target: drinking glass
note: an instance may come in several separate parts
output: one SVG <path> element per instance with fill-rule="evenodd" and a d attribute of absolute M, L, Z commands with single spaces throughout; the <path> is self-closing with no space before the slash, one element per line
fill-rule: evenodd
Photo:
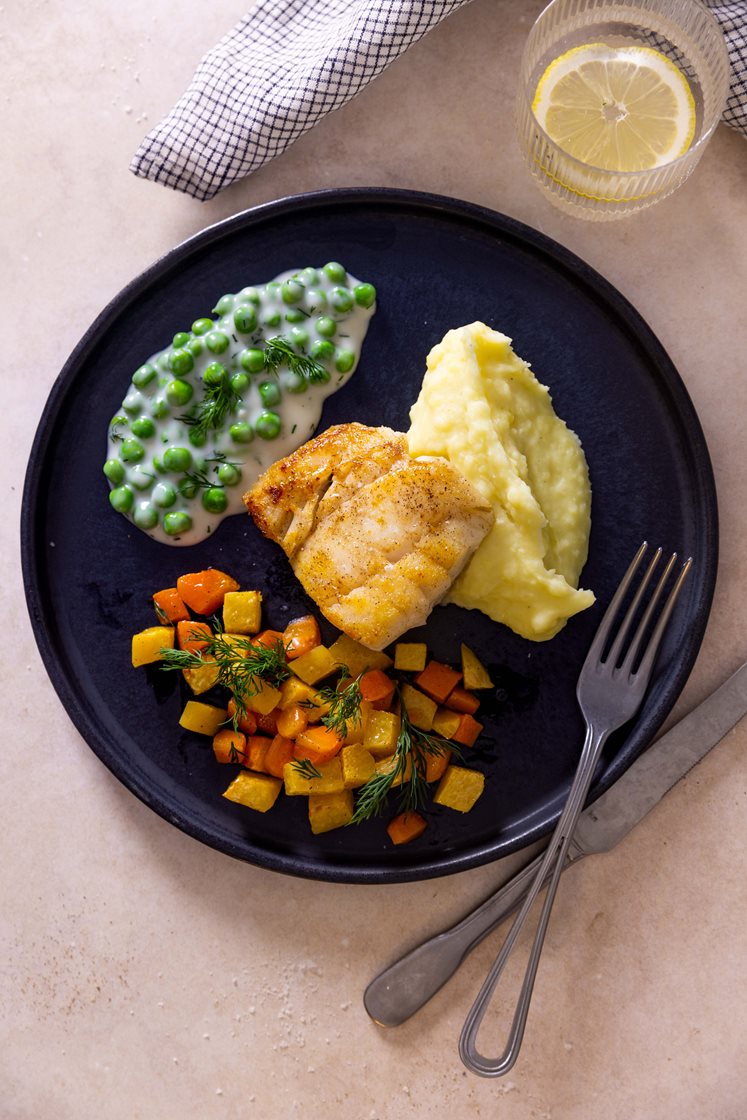
<path fill-rule="evenodd" d="M 698 163 L 724 109 L 729 88 L 729 59 L 723 34 L 711 12 L 696 0 L 552 0 L 532 26 L 523 54 L 515 116 L 520 145 L 532 175 L 556 206 L 577 216 L 594 220 L 616 219 L 650 206 L 673 192 L 686 180 Z M 695 106 L 695 128 L 691 143 L 681 155 L 660 166 L 638 171 L 614 171 L 591 166 L 567 153 L 543 130 L 531 109 L 539 80 L 553 60 L 577 46 L 602 43 L 612 48 L 638 46 L 653 48 L 668 58 L 688 81 Z"/>

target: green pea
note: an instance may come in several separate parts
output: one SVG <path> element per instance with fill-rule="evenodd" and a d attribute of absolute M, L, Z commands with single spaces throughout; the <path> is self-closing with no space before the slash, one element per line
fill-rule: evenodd
<path fill-rule="evenodd" d="M 296 349 L 303 353 L 309 345 L 309 334 L 307 330 L 301 327 L 293 327 L 290 332 L 291 340 Z"/>
<path fill-rule="evenodd" d="M 263 325 L 270 328 L 276 328 L 282 323 L 282 313 L 278 310 L 270 310 L 263 317 Z"/>
<path fill-rule="evenodd" d="M 203 373 L 203 381 L 206 386 L 211 387 L 220 387 L 228 382 L 228 372 L 224 365 L 218 362 L 213 362 L 208 365 Z"/>
<path fill-rule="evenodd" d="M 158 397 L 152 402 L 150 411 L 152 416 L 157 420 L 162 419 L 168 416 L 170 412 L 169 404 L 162 397 Z"/>
<path fill-rule="evenodd" d="M 310 356 L 317 361 L 323 361 L 331 359 L 334 356 L 335 348 L 333 343 L 325 339 L 315 341 L 311 347 Z"/>
<path fill-rule="evenodd" d="M 176 489 L 170 484 L 163 482 L 158 482 L 154 487 L 152 493 L 152 499 L 155 504 L 162 508 L 168 508 L 176 503 L 177 495 Z"/>
<path fill-rule="evenodd" d="M 190 338 L 189 332 L 181 331 L 175 334 L 172 341 L 173 347 L 177 349 L 185 347 Z"/>
<path fill-rule="evenodd" d="M 106 460 L 103 471 L 108 480 L 115 486 L 119 486 L 124 481 L 125 475 L 125 470 L 120 460 L 113 458 Z"/>
<path fill-rule="evenodd" d="M 140 394 L 136 392 L 131 395 L 130 394 L 124 399 L 122 407 L 126 412 L 132 415 L 138 415 L 142 410 L 142 401 L 140 398 Z"/>
<path fill-rule="evenodd" d="M 335 366 L 338 371 L 344 373 L 349 372 L 353 367 L 355 363 L 356 357 L 353 351 L 346 349 L 339 349 L 336 354 L 335 362 Z"/>
<path fill-rule="evenodd" d="M 198 318 L 192 325 L 192 333 L 199 336 L 206 334 L 214 328 L 214 321 L 207 318 Z"/>
<path fill-rule="evenodd" d="M 129 481 L 134 488 L 140 491 L 146 490 L 150 488 L 154 480 L 153 475 L 139 468 L 136 468 L 130 472 Z"/>
<path fill-rule="evenodd" d="M 157 473 L 162 474 L 166 472 L 166 469 L 161 460 L 158 456 L 154 456 L 152 460 L 153 466 Z"/>
<path fill-rule="evenodd" d="M 316 268 L 310 267 L 306 267 L 301 271 L 300 275 L 307 287 L 319 283 L 319 274 Z"/>
<path fill-rule="evenodd" d="M 316 329 L 319 334 L 325 337 L 331 338 L 336 334 L 337 326 L 335 320 L 328 316 L 320 316 L 316 321 Z"/>
<path fill-rule="evenodd" d="M 253 305 L 243 305 L 238 307 L 234 310 L 233 317 L 233 321 L 237 331 L 241 333 L 249 333 L 255 330 L 257 326 L 257 315 Z"/>
<path fill-rule="evenodd" d="M 240 468 L 232 463 L 222 463 L 218 468 L 218 480 L 225 485 L 231 486 L 235 485 L 240 481 L 242 476 Z"/>
<path fill-rule="evenodd" d="M 281 289 L 281 297 L 284 303 L 291 305 L 299 303 L 303 300 L 305 293 L 305 285 L 301 281 L 294 278 L 291 278 L 283 282 Z"/>
<path fill-rule="evenodd" d="M 261 303 L 261 297 L 259 292 L 255 287 L 251 286 L 243 289 L 236 297 L 236 301 L 240 303 L 247 302 L 257 306 Z"/>
<path fill-rule="evenodd" d="M 328 302 L 326 294 L 322 289 L 309 289 L 307 293 L 307 303 L 312 313 L 315 311 L 320 311 L 326 308 Z"/>
<path fill-rule="evenodd" d="M 243 444 L 250 443 L 254 437 L 254 433 L 251 426 L 248 422 L 238 422 L 229 426 L 229 433 L 232 440 L 237 443 Z"/>
<path fill-rule="evenodd" d="M 376 302 L 376 289 L 371 283 L 362 283 L 355 286 L 353 290 L 355 301 L 358 305 L 366 309 L 370 308 Z"/>
<path fill-rule="evenodd" d="M 285 318 L 286 322 L 294 324 L 302 322 L 308 318 L 308 314 L 298 307 L 292 307 L 285 313 Z"/>
<path fill-rule="evenodd" d="M 190 469 L 193 460 L 191 452 L 187 448 L 179 447 L 170 447 L 163 453 L 163 462 L 166 468 L 171 471 L 184 472 Z"/>
<path fill-rule="evenodd" d="M 302 375 L 295 373 L 291 374 L 289 370 L 283 379 L 283 387 L 285 391 L 294 394 L 299 394 L 305 392 L 308 387 L 308 383 Z"/>
<path fill-rule="evenodd" d="M 193 479 L 184 477 L 177 482 L 177 488 L 180 494 L 186 499 L 191 500 L 196 494 L 199 487 L 197 482 Z"/>
<path fill-rule="evenodd" d="M 116 414 L 112 419 L 110 423 L 110 430 L 124 426 L 128 426 L 130 422 L 128 417 L 123 414 Z"/>
<path fill-rule="evenodd" d="M 153 528 L 158 524 L 159 516 L 158 511 L 152 503 L 148 501 L 141 501 L 136 505 L 133 515 L 133 521 L 140 529 L 149 530 Z"/>
<path fill-rule="evenodd" d="M 187 344 L 187 350 L 195 357 L 199 356 L 203 351 L 204 347 L 202 341 L 198 338 L 192 338 Z"/>
<path fill-rule="evenodd" d="M 255 426 L 256 432 L 261 438 L 269 440 L 275 438 L 280 434 L 281 428 L 281 420 L 278 414 L 273 411 L 263 411 L 257 419 Z"/>
<path fill-rule="evenodd" d="M 166 372 L 170 372 L 169 356 L 168 352 L 161 355 L 157 360 L 157 364 L 160 369 Z"/>
<path fill-rule="evenodd" d="M 138 462 L 145 456 L 145 450 L 142 444 L 136 438 L 129 438 L 122 441 L 120 448 L 120 456 L 123 461 L 128 462 Z"/>
<path fill-rule="evenodd" d="M 261 401 L 265 408 L 272 408 L 280 402 L 281 396 L 280 388 L 276 382 L 264 382 L 259 385 L 258 389 Z"/>
<path fill-rule="evenodd" d="M 243 369 L 250 373 L 256 373 L 261 371 L 265 365 L 265 354 L 263 350 L 258 348 L 250 348 L 241 351 L 239 357 L 239 361 Z"/>
<path fill-rule="evenodd" d="M 342 314 L 349 312 L 352 308 L 354 304 L 354 298 L 349 289 L 341 287 L 334 287 L 330 294 L 330 301 L 335 311 Z"/>
<path fill-rule="evenodd" d="M 147 417 L 140 417 L 132 421 L 131 430 L 134 435 L 140 438 L 151 438 L 155 433 L 156 429 L 155 425 L 151 419 Z"/>
<path fill-rule="evenodd" d="M 231 388 L 235 394 L 241 396 L 246 390 L 250 384 L 250 380 L 247 374 L 242 372 L 237 372 L 232 375 L 230 381 Z"/>
<path fill-rule="evenodd" d="M 234 297 L 230 294 L 226 294 L 220 298 L 214 309 L 214 313 L 221 315 L 226 314 L 232 310 L 234 305 Z"/>
<path fill-rule="evenodd" d="M 338 262 L 329 262 L 323 266 L 323 270 L 330 280 L 337 284 L 344 282 L 347 278 L 347 273 L 344 267 Z"/>
<path fill-rule="evenodd" d="M 167 513 L 164 517 L 163 524 L 164 531 L 171 536 L 177 536 L 191 529 L 192 525 L 192 519 L 187 513 L 179 511 Z"/>
<path fill-rule="evenodd" d="M 195 426 L 190 426 L 188 434 L 189 442 L 195 447 L 199 448 L 204 446 L 207 441 L 207 434 L 199 428 Z"/>
<path fill-rule="evenodd" d="M 166 398 L 169 404 L 173 406 L 180 406 L 189 402 L 194 394 L 193 386 L 187 382 L 181 379 L 173 379 L 166 387 Z"/>
<path fill-rule="evenodd" d="M 111 504 L 116 511 L 123 513 L 127 513 L 132 507 L 134 500 L 134 495 L 132 490 L 127 486 L 120 486 L 110 491 L 109 498 Z"/>
<path fill-rule="evenodd" d="M 277 295 L 281 288 L 281 283 L 278 281 L 270 281 L 265 286 L 265 290 L 268 297 L 273 297 Z"/>
<path fill-rule="evenodd" d="M 150 363 L 145 363 L 133 374 L 132 381 L 136 387 L 141 388 L 152 382 L 156 375 L 156 367 Z"/>
<path fill-rule="evenodd" d="M 218 487 L 210 487 L 203 491 L 202 498 L 202 505 L 208 511 L 214 513 L 222 513 L 226 508 L 228 504 L 228 499 L 223 489 Z"/>
<path fill-rule="evenodd" d="M 205 336 L 205 343 L 209 351 L 217 354 L 225 352 L 228 348 L 230 344 L 230 339 L 223 331 L 212 331 Z"/>

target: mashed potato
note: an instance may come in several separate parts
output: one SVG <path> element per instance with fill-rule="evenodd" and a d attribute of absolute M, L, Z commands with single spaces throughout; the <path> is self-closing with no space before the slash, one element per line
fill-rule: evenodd
<path fill-rule="evenodd" d="M 554 412 L 548 390 L 537 381 L 527 364 L 512 351 L 510 339 L 478 322 L 450 331 L 429 355 L 421 392 L 410 413 L 409 450 L 412 455 L 443 455 L 471 481 L 493 507 L 496 522 L 461 575 L 452 586 L 445 601 L 480 610 L 525 637 L 539 641 L 554 637 L 570 617 L 594 603 L 593 592 L 576 589 L 588 548 L 591 495 L 587 464 L 578 438 Z"/>

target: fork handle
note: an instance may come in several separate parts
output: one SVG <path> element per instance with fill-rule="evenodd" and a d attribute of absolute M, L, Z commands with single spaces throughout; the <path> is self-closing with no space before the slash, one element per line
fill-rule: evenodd
<path fill-rule="evenodd" d="M 587 726 L 586 738 L 573 788 L 523 904 L 495 961 L 484 982 L 466 1019 L 459 1042 L 459 1053 L 465 1065 L 479 1075 L 489 1077 L 502 1076 L 512 1068 L 518 1056 L 523 1036 L 536 974 L 553 903 L 577 820 L 585 801 L 599 755 L 609 733 Z M 476 1048 L 477 1034 L 493 993 L 507 961 L 537 897 L 549 876 L 549 882 L 506 1046 L 498 1059 L 485 1058 Z"/>

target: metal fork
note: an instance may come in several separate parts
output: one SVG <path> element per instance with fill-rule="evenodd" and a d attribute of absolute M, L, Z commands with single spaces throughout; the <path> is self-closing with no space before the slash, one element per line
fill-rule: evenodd
<path fill-rule="evenodd" d="M 662 556 L 660 547 L 653 556 L 615 634 L 614 627 L 619 610 L 649 546 L 643 542 L 612 599 L 593 640 L 579 677 L 576 694 L 586 725 L 586 735 L 578 767 L 564 809 L 525 900 L 496 959 L 466 1019 L 459 1042 L 460 1058 L 471 1071 L 486 1077 L 503 1076 L 513 1067 L 520 1049 L 539 960 L 557 887 L 579 814 L 583 808 L 602 748 L 610 733 L 628 721 L 639 708 L 651 676 L 656 655 L 677 598 L 692 563 L 691 557 L 683 564 L 654 626 L 651 621 L 678 556 L 671 555 L 647 604 L 631 640 L 622 657 L 628 632 L 636 619 L 647 587 Z M 549 883 L 507 1042 L 501 1057 L 488 1059 L 477 1051 L 477 1035 L 494 989 L 537 896 L 550 875 Z"/>

